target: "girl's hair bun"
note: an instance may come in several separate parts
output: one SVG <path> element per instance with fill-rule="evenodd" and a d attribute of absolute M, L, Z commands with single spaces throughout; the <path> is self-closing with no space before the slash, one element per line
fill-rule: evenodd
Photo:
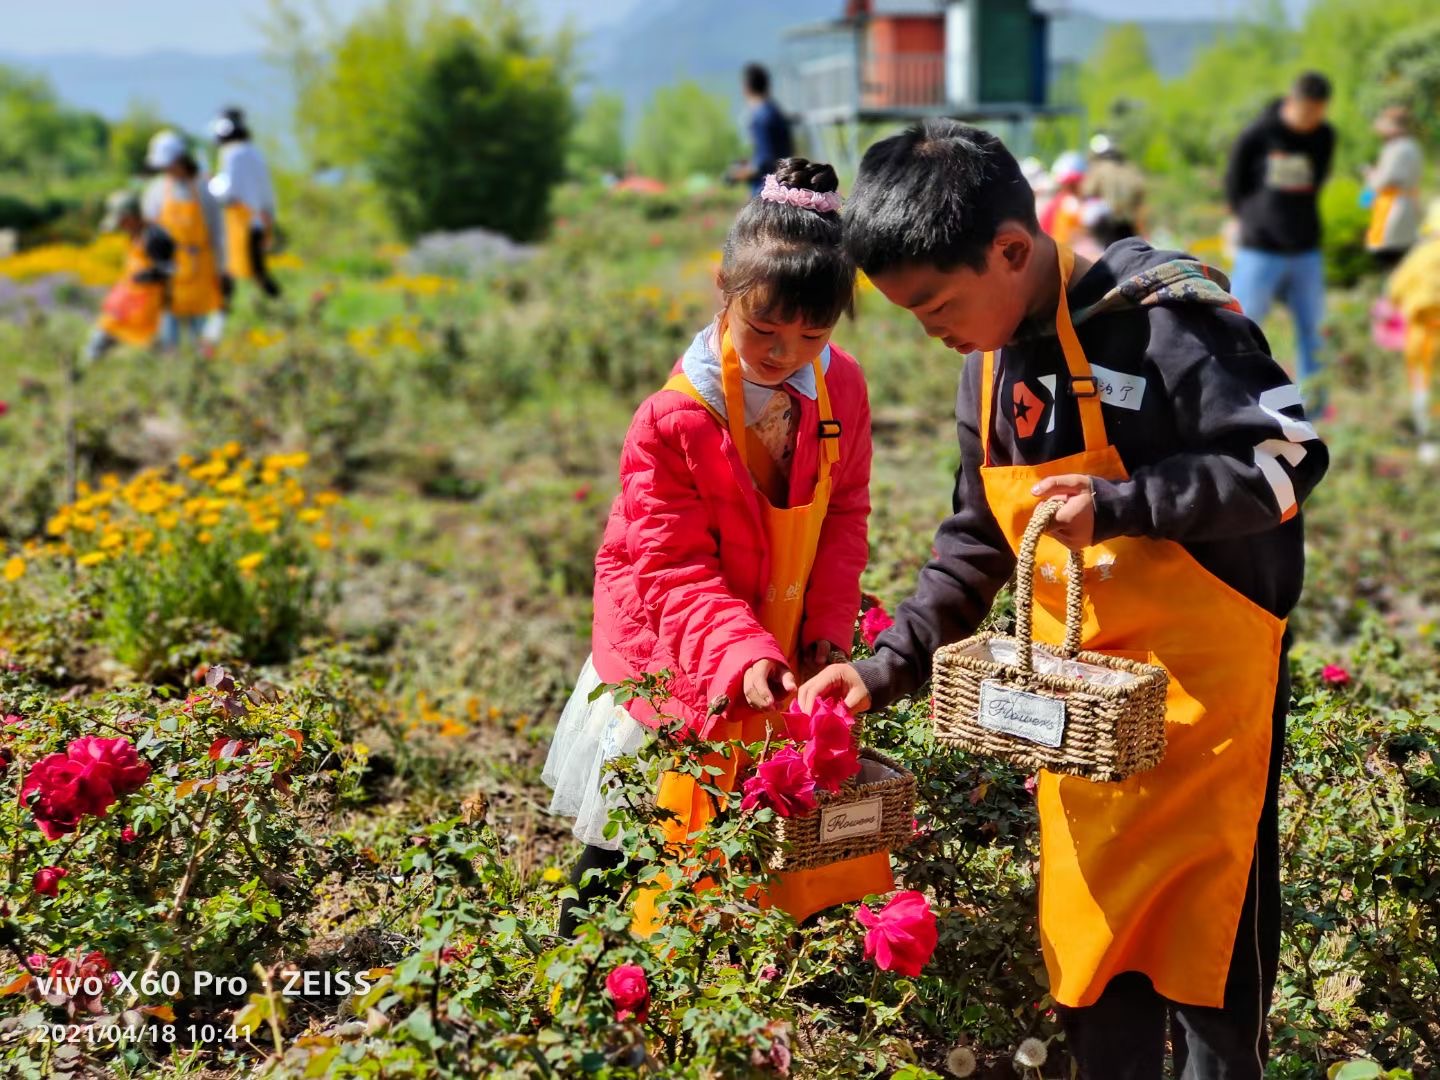
<path fill-rule="evenodd" d="M 822 193 L 838 191 L 838 174 L 830 164 L 821 162 L 812 162 L 802 157 L 791 157 L 779 160 L 774 171 L 777 181 L 784 186 Z"/>

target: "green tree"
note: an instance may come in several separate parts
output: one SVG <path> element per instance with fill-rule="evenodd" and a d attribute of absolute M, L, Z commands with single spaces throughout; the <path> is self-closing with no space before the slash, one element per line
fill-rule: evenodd
<path fill-rule="evenodd" d="M 656 92 L 640 122 L 632 154 L 636 166 L 645 174 L 672 181 L 698 173 L 718 175 L 731 163 L 742 156 L 744 151 L 728 106 L 722 97 L 708 92 L 695 82 L 688 81 Z"/>
<path fill-rule="evenodd" d="M 526 7 L 518 0 L 477 0 L 460 10 L 440 0 L 383 0 L 343 26 L 332 24 L 312 34 L 302 13 L 280 2 L 272 5 L 271 37 L 298 86 L 296 129 L 314 165 L 357 167 L 375 184 L 400 229 L 409 236 L 429 230 L 482 226 L 525 240 L 537 236 L 546 224 L 550 191 L 562 175 L 567 136 L 572 122 L 569 37 L 563 34 L 543 40 L 526 28 Z"/>
<path fill-rule="evenodd" d="M 61 104 L 50 85 L 44 78 L 0 66 L 0 171 L 16 173 L 31 177 L 80 175 L 94 170 L 103 162 L 108 130 L 103 119 L 93 114 L 67 108 Z"/>
<path fill-rule="evenodd" d="M 128 176 L 143 172 L 145 168 L 144 162 L 149 140 L 156 132 L 168 126 L 156 110 L 144 103 L 132 103 L 124 116 L 109 128 L 107 159 L 110 169 L 115 173 Z"/>
<path fill-rule="evenodd" d="M 1388 105 L 1404 105 L 1410 109 L 1420 137 L 1432 145 L 1440 144 L 1440 19 L 1400 31 L 1389 38 L 1374 55 L 1362 105 L 1367 114 L 1373 114 Z"/>
<path fill-rule="evenodd" d="M 603 173 L 617 174 L 623 171 L 625 163 L 624 118 L 625 109 L 623 100 L 619 95 L 611 93 L 597 93 L 589 101 L 582 113 L 571 136 L 566 170 L 574 177 L 586 179 L 593 178 Z"/>

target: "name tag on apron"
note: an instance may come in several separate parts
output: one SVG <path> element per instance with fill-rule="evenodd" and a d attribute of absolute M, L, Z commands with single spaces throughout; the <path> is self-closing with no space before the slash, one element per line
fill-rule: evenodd
<path fill-rule="evenodd" d="M 1091 363 L 1091 371 L 1096 381 L 1097 391 L 1103 404 L 1136 411 L 1140 409 L 1146 387 L 1146 379 L 1140 376 L 1122 373 Z"/>
<path fill-rule="evenodd" d="M 981 682 L 980 695 L 979 722 L 983 727 L 1052 748 L 1061 746 L 1065 722 L 1065 706 L 1062 700 L 1013 689 L 991 680 Z"/>
<path fill-rule="evenodd" d="M 882 814 L 882 799 L 878 797 L 864 801 L 822 808 L 820 822 L 821 842 L 871 835 L 880 831 Z"/>

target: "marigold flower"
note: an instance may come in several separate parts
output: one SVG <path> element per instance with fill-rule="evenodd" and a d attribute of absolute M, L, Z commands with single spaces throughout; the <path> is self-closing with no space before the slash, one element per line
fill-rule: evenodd
<path fill-rule="evenodd" d="M 78 565 L 86 567 L 91 567 L 104 562 L 107 556 L 103 551 L 94 551 L 81 556 L 77 560 Z"/>
<path fill-rule="evenodd" d="M 25 560 L 17 554 L 6 561 L 3 568 L 4 579 L 8 582 L 14 582 L 24 575 L 27 565 Z"/>
<path fill-rule="evenodd" d="M 265 557 L 265 552 L 253 552 L 245 555 L 237 560 L 236 565 L 243 571 L 251 571 L 258 567 Z"/>

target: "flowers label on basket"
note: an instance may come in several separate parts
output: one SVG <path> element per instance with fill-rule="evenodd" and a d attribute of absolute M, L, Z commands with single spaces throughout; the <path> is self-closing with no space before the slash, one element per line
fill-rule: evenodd
<path fill-rule="evenodd" d="M 883 798 L 877 797 L 858 802 L 829 806 L 821 809 L 820 837 L 822 842 L 828 842 L 878 833 L 882 828 Z"/>
<path fill-rule="evenodd" d="M 1014 689 L 993 680 L 981 681 L 978 720 L 982 727 L 1056 749 L 1062 743 L 1065 724 L 1065 704 L 1063 700 Z"/>

